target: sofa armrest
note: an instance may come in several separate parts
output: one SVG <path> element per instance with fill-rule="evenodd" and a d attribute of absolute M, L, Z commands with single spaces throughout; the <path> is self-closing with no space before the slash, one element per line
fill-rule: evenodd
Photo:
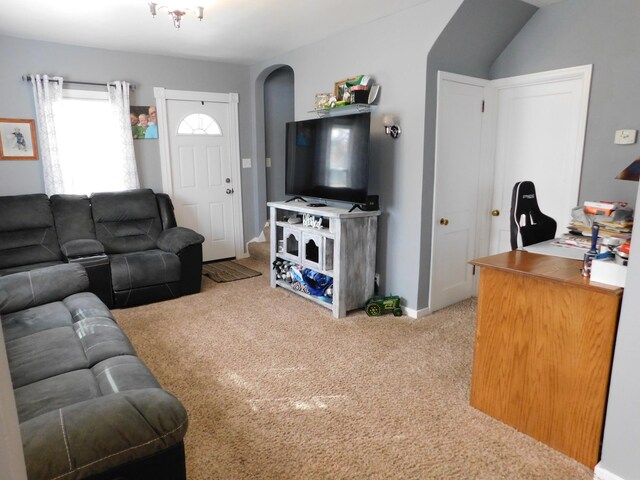
<path fill-rule="evenodd" d="M 177 399 L 170 394 L 158 388 L 147 388 L 102 396 L 60 408 L 27 420 L 20 424 L 28 478 L 84 478 L 103 473 L 128 463 L 153 456 L 181 442 L 187 430 L 188 424 L 186 411 Z"/>
<path fill-rule="evenodd" d="M 103 244 L 97 240 L 93 239 L 79 239 L 75 240 L 72 240 L 65 243 L 61 246 L 61 250 L 66 259 L 91 256 L 104 254 L 105 252 Z"/>
<path fill-rule="evenodd" d="M 156 198 L 160 214 L 162 225 L 163 230 L 165 230 L 176 227 L 177 225 L 174 212 L 174 208 L 172 202 L 170 198 L 167 194 L 161 193 L 156 193 Z"/>
<path fill-rule="evenodd" d="M 190 229 L 182 227 L 175 227 L 162 231 L 159 236 L 157 242 L 157 246 L 162 250 L 174 253 L 176 254 L 185 248 L 192 245 L 202 244 L 205 241 L 203 236 Z"/>
<path fill-rule="evenodd" d="M 88 288 L 89 282 L 87 274 L 83 266 L 79 264 L 62 264 L 8 275 L 0 277 L 0 314 L 5 314 L 48 303 L 61 300 L 70 295 L 84 291 Z"/>

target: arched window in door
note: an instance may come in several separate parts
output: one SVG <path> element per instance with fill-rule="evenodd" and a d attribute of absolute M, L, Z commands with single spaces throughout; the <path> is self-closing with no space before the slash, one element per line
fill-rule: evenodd
<path fill-rule="evenodd" d="M 215 119 L 208 115 L 200 113 L 194 113 L 185 117 L 179 124 L 177 132 L 178 135 L 207 135 L 222 136 L 222 131 L 220 126 Z"/>

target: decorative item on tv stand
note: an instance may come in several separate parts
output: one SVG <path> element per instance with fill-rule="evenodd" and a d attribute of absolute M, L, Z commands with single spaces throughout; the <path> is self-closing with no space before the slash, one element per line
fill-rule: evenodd
<path fill-rule="evenodd" d="M 311 207 L 302 202 L 269 202 L 271 235 L 271 286 L 284 288 L 332 311 L 334 318 L 344 317 L 351 310 L 362 308 L 374 292 L 377 222 L 380 211 L 362 211 L 350 212 L 346 209 L 334 207 Z M 309 221 L 324 228 L 315 228 L 301 223 L 293 224 L 288 222 L 288 217 L 306 215 Z"/>

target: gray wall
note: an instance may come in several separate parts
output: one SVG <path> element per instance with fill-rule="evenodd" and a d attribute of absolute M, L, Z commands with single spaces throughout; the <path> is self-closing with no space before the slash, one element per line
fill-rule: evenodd
<path fill-rule="evenodd" d="M 295 120 L 311 118 L 315 93 L 332 91 L 335 81 L 363 73 L 371 74 L 381 88 L 380 101 L 372 116 L 372 155 L 370 169 L 370 192 L 379 195 L 383 212 L 379 223 L 377 268 L 381 275 L 381 291 L 401 295 L 404 304 L 413 309 L 417 307 L 419 265 L 422 177 L 424 150 L 423 138 L 426 72 L 426 58 L 434 42 L 460 5 L 461 0 L 432 0 L 423 4 L 334 36 L 322 42 L 310 45 L 251 67 L 256 113 L 260 110 L 264 72 L 272 69 L 274 65 L 289 65 L 295 73 Z M 394 140 L 383 133 L 382 116 L 388 113 L 397 114 L 403 131 L 401 138 Z M 257 164 L 265 165 L 261 141 L 258 137 L 254 145 Z M 258 135 L 264 130 L 263 115 L 255 114 L 257 124 L 254 128 Z M 255 187 L 264 191 L 264 183 L 257 178 Z M 258 198 L 266 197 L 263 192 Z"/>
<path fill-rule="evenodd" d="M 640 376 L 637 369 L 640 364 L 640 323 L 637 318 L 640 310 L 640 274 L 640 254 L 637 247 L 631 254 L 627 271 L 627 277 L 617 336 L 607 409 L 601 462 L 599 466 L 625 480 L 640 479 L 640 457 L 639 453 L 640 439 Z M 640 190 L 638 190 L 634 223 L 640 226 Z M 637 187 L 637 182 L 631 182 Z"/>
<path fill-rule="evenodd" d="M 436 116 L 437 110 L 437 75 L 439 70 L 486 79 L 489 78 L 491 65 L 514 37 L 536 11 L 538 8 L 518 0 L 465 0 L 435 43 L 428 56 L 427 70 L 425 120 L 423 186 L 422 195 L 422 222 L 418 308 L 424 308 L 429 305 L 433 210 Z"/>
<path fill-rule="evenodd" d="M 126 80 L 137 85 L 137 90 L 131 94 L 132 105 L 154 105 L 153 87 L 158 86 L 170 89 L 217 92 L 237 92 L 239 96 L 240 152 L 241 157 L 251 157 L 251 140 L 252 136 L 249 79 L 249 66 L 182 59 L 170 57 L 119 52 L 107 50 L 72 46 L 0 36 L 0 116 L 10 118 L 35 118 L 35 110 L 30 83 L 21 80 L 22 75 L 28 73 L 44 73 L 60 75 L 69 80 L 100 82 L 116 80 Z M 41 161 L 0 161 L 0 195 L 44 192 Z M 152 140 L 134 141 L 141 185 L 162 192 L 162 187 L 158 141 Z M 251 170 L 242 169 L 242 179 L 245 233 L 248 225 L 255 224 L 253 205 L 254 190 L 250 187 Z"/>
<path fill-rule="evenodd" d="M 265 137 L 265 157 L 271 158 L 271 167 L 266 167 L 267 195 L 267 201 L 282 201 L 285 197 L 285 142 L 286 122 L 294 121 L 294 74 L 290 67 L 282 67 L 270 74 L 265 81 L 264 85 Z"/>
<path fill-rule="evenodd" d="M 617 200 L 635 203 L 637 184 L 613 179 L 620 171 L 640 155 L 640 143 L 630 146 L 618 146 L 613 143 L 615 130 L 623 128 L 640 129 L 640 96 L 637 91 L 640 77 L 640 36 L 637 29 L 640 24 L 640 3 L 636 0 L 566 0 L 561 3 L 540 9 L 497 60 L 491 70 L 491 78 L 498 78 L 587 64 L 594 64 L 580 192 L 580 200 Z"/>
<path fill-rule="evenodd" d="M 541 8 L 497 60 L 491 71 L 492 78 L 497 78 L 586 64 L 594 64 L 580 196 L 580 200 L 624 200 L 636 206 L 636 225 L 640 220 L 640 199 L 637 182 L 614 180 L 615 175 L 640 155 L 640 145 L 618 146 L 613 144 L 614 130 L 622 128 L 640 129 L 640 95 L 636 94 L 640 75 L 640 37 L 637 32 L 640 21 L 640 3 L 635 0 L 567 0 L 559 4 Z M 632 250 L 617 337 L 600 467 L 626 480 L 640 479 L 640 377 L 637 372 L 640 361 L 640 325 L 637 320 L 640 309 L 640 264 L 637 251 Z"/>

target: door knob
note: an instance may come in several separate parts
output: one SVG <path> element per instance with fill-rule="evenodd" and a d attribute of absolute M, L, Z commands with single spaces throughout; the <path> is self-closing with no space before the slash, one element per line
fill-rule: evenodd
<path fill-rule="evenodd" d="M 441 218 L 439 222 L 440 224 L 445 226 L 449 224 L 449 220 L 445 218 Z"/>
<path fill-rule="evenodd" d="M 494 210 L 492 210 L 491 215 L 495 217 L 499 216 L 500 215 L 500 211 L 496 209 Z"/>
<path fill-rule="evenodd" d="M 228 188 L 227 190 L 226 188 L 226 193 L 229 194 L 230 194 L 234 193 L 234 189 L 232 188 Z"/>
<path fill-rule="evenodd" d="M 231 181 L 231 179 L 227 177 L 225 180 L 226 183 L 230 183 Z"/>

